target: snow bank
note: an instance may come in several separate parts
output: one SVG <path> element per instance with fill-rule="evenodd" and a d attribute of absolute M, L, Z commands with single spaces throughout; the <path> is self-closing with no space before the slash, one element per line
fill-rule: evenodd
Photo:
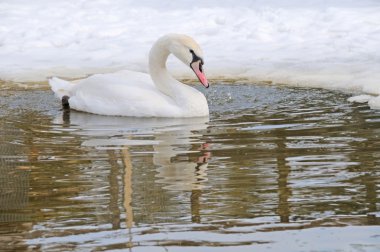
<path fill-rule="evenodd" d="M 380 95 L 380 1 L 368 0 L 359 1 L 347 0 L 326 1 L 280 0 L 239 0 L 215 0 L 203 1 L 139 0 L 135 1 L 115 0 L 111 1 L 99 0 L 70 0 L 62 1 L 40 0 L 0 1 L 0 79 L 10 81 L 45 81 L 47 76 L 78 77 L 97 72 L 109 72 L 124 68 L 146 72 L 148 52 L 153 42 L 162 35 L 169 32 L 184 33 L 194 37 L 201 45 L 205 53 L 205 67 L 209 78 L 248 79 L 252 81 L 269 81 L 294 85 L 339 89 L 375 95 Z M 172 60 L 169 65 L 175 75 L 185 78 L 193 77 L 192 71 Z"/>

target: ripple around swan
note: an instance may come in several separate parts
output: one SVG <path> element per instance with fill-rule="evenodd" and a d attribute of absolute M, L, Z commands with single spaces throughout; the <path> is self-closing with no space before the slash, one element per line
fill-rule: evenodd
<path fill-rule="evenodd" d="M 316 248 L 326 251 L 360 249 L 367 251 L 379 251 L 379 198 L 378 193 L 380 157 L 379 124 L 380 113 L 361 105 L 346 103 L 346 95 L 325 90 L 253 85 L 215 85 L 205 92 L 210 103 L 211 118 L 170 119 L 106 117 L 75 112 L 64 114 L 51 93 L 43 90 L 4 90 L 0 96 L 0 232 L 0 244 L 3 248 L 26 250 L 125 250 L 131 248 L 137 251 L 164 249 L 171 251 L 200 251 L 218 249 L 223 246 L 241 251 L 252 249 L 298 251 L 301 244 L 306 251 Z"/>

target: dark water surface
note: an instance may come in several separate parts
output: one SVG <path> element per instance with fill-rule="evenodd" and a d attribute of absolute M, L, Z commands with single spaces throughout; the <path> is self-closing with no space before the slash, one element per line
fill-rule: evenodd
<path fill-rule="evenodd" d="M 64 114 L 50 91 L 1 89 L 0 102 L 0 250 L 59 251 L 332 251 L 380 251 L 380 111 L 370 110 L 367 106 L 347 103 L 345 94 L 325 90 L 251 85 L 214 85 L 206 93 L 209 101 L 211 114 L 210 119 L 144 119 L 100 116 L 75 112 Z"/>

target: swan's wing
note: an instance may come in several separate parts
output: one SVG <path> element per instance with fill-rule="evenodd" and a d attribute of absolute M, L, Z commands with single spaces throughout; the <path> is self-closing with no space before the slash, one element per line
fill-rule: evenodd
<path fill-rule="evenodd" d="M 161 116 L 165 113 L 179 113 L 178 107 L 173 100 L 157 90 L 149 75 L 141 73 L 128 71 L 122 71 L 117 73 L 107 74 L 97 74 L 84 79 L 74 86 L 70 91 L 70 107 L 74 109 L 97 114 L 112 115 L 137 116 Z"/>

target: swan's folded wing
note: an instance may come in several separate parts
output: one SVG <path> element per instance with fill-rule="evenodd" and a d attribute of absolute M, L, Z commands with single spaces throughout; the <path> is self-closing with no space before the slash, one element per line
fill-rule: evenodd
<path fill-rule="evenodd" d="M 70 98 L 70 107 L 74 109 L 97 114 L 129 116 L 161 116 L 169 111 L 172 113 L 180 112 L 174 101 L 164 94 L 158 91 L 152 82 L 149 76 L 145 74 L 125 71 L 109 74 L 97 74 L 83 80 L 73 87 Z"/>

